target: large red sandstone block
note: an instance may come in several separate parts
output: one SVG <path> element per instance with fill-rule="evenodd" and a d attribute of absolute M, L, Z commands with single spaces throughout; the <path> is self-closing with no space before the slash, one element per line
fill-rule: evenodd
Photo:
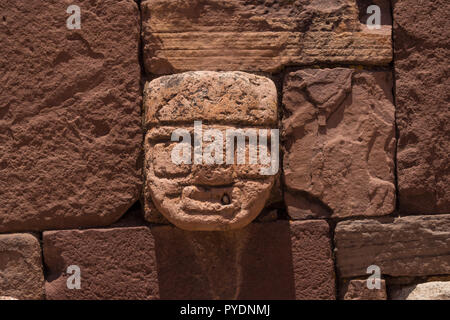
<path fill-rule="evenodd" d="M 41 249 L 38 238 L 30 234 L 6 234 L 0 236 L 0 296 L 4 296 L 22 300 L 35 299 L 44 299 L 44 279 L 41 255 Z"/>
<path fill-rule="evenodd" d="M 54 0 L 42 2 L 13 0 L 0 2 L 0 10 L 3 20 L 0 24 L 0 63 L 2 88 L 0 98 L 0 232 L 106 225 L 118 219 L 138 198 L 141 183 L 139 157 L 142 139 L 140 113 L 140 68 L 138 60 L 139 28 L 139 13 L 136 3 L 131 0 L 122 1 L 108 0 L 97 2 L 82 0 L 75 2 L 81 9 L 81 30 L 67 30 L 66 25 L 68 2 Z"/>
<path fill-rule="evenodd" d="M 395 124 L 391 72 L 381 72 L 361 71 L 345 68 L 332 69 L 307 69 L 289 73 L 286 77 L 283 90 L 283 104 L 285 115 L 283 122 L 284 140 L 284 163 L 285 200 L 290 217 L 297 219 L 316 217 L 382 216 L 392 213 L 395 207 L 394 162 L 395 140 Z"/>
<path fill-rule="evenodd" d="M 366 24 L 365 14 L 367 6 L 366 1 L 347 0 L 337 1 L 333 0 L 279 1 L 233 0 L 229 1 L 213 0 L 206 1 L 202 0 L 146 0 L 142 2 L 143 22 L 144 60 L 147 72 L 161 74 L 192 70 L 231 70 L 275 72 L 289 65 L 301 65 L 319 63 L 349 63 L 373 65 L 386 65 L 392 60 L 390 9 L 388 1 L 378 1 L 382 10 L 382 28 L 377 30 L 369 30 Z"/>
<path fill-rule="evenodd" d="M 253 223 L 243 229 L 225 232 L 191 232 L 168 226 L 103 229 L 54 231 L 44 232 L 44 255 L 49 274 L 46 286 L 47 298 L 52 299 L 257 299 L 335 299 L 335 282 L 333 261 L 331 255 L 328 223 L 319 221 Z M 69 290 L 66 285 L 67 277 L 65 273 L 68 265 L 78 265 L 81 270 L 81 290 Z"/>
<path fill-rule="evenodd" d="M 366 275 L 367 268 L 372 265 L 379 266 L 383 275 L 396 276 L 421 276 L 450 274 L 450 215 L 437 215 L 435 216 L 415 216 L 396 218 L 382 218 L 371 220 L 345 221 L 338 223 L 335 230 L 335 239 L 337 266 L 341 277 L 353 277 Z"/>
<path fill-rule="evenodd" d="M 426 2 L 418 0 L 394 0 L 393 5 L 394 18 L 396 93 L 397 119 L 399 138 L 397 160 L 399 203 L 401 212 L 418 214 L 439 213 L 450 213 L 450 207 L 450 164 L 449 160 L 450 140 L 450 89 L 449 69 L 450 61 L 450 40 L 449 36 L 450 24 L 448 17 L 450 2 L 445 0 L 430 1 Z"/>

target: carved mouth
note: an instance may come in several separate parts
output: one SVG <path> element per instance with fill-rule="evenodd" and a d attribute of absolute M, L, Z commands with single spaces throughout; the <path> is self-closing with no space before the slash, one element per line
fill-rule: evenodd
<path fill-rule="evenodd" d="M 229 205 L 231 203 L 231 199 L 229 195 L 226 193 L 224 193 L 221 199 L 222 206 L 223 205 Z"/>
<path fill-rule="evenodd" d="M 198 186 L 188 186 L 183 189 L 181 200 L 181 208 L 189 213 L 196 214 L 213 214 L 227 216 L 232 215 L 238 211 L 240 208 L 236 198 L 232 196 L 233 186 L 220 187 L 214 186 Z"/>

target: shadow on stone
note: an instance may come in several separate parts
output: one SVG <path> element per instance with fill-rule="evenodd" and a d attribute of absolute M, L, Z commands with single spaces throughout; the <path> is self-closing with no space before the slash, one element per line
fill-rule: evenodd
<path fill-rule="evenodd" d="M 292 261 L 290 227 L 288 222 L 271 223 L 270 229 L 265 223 L 255 223 L 243 229 L 227 232 L 190 232 L 167 226 L 152 229 L 155 245 L 160 298 L 167 299 L 295 299 L 295 284 Z"/>

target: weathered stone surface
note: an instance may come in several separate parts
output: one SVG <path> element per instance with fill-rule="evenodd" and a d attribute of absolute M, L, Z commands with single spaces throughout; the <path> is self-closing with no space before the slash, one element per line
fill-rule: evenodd
<path fill-rule="evenodd" d="M 117 220 L 139 197 L 141 166 L 138 160 L 142 141 L 140 107 L 140 68 L 138 60 L 139 28 L 139 13 L 136 3 L 131 0 L 118 1 L 106 0 L 99 3 L 85 0 L 81 0 L 76 3 L 81 9 L 81 30 L 67 30 L 66 25 L 68 3 L 63 1 L 29 2 L 13 0 L 0 2 L 1 21 L 0 26 L 0 64 L 2 89 L 0 95 L 0 232 L 105 225 Z"/>
<path fill-rule="evenodd" d="M 143 22 L 144 60 L 147 72 L 158 74 L 166 74 L 180 71 L 199 70 L 231 70 L 275 72 L 288 65 L 301 65 L 317 63 L 349 63 L 373 65 L 387 64 L 392 60 L 390 7 L 388 1 L 380 1 L 382 10 L 382 28 L 377 30 L 369 30 L 366 24 L 365 14 L 367 6 L 366 1 L 345 0 L 261 1 L 233 0 L 229 1 L 211 0 L 195 0 L 191 1 L 173 0 L 147 0 L 142 2 Z"/>
<path fill-rule="evenodd" d="M 361 280 L 355 279 L 357 280 L 352 280 L 348 282 L 345 286 L 343 290 L 344 293 L 343 298 L 345 300 L 387 300 L 386 285 L 385 280 L 380 280 L 380 289 L 369 289 L 367 286 L 367 280 Z"/>
<path fill-rule="evenodd" d="M 277 220 L 278 216 L 277 210 L 271 208 L 267 208 L 275 205 L 282 206 L 282 192 L 280 184 L 280 177 L 278 176 L 275 181 L 268 199 L 265 204 L 266 208 L 264 209 L 260 213 L 255 220 L 258 221 L 264 222 Z M 150 193 L 148 188 L 145 188 L 145 194 L 146 196 L 142 199 L 144 203 L 143 207 L 145 208 L 143 215 L 144 218 L 147 222 L 157 224 L 170 224 L 170 222 L 157 210 L 152 201 Z"/>
<path fill-rule="evenodd" d="M 145 186 L 144 195 L 145 217 L 151 221 L 155 221 L 155 208 L 169 221 L 182 229 L 207 231 L 236 229 L 243 227 L 255 219 L 269 199 L 279 171 L 279 153 L 278 136 L 274 137 L 272 133 L 261 131 L 273 128 L 277 125 L 277 92 L 274 83 L 268 78 L 240 72 L 191 72 L 158 78 L 146 84 L 144 96 L 144 121 L 149 129 L 146 135 L 144 146 L 145 152 Z M 251 148 L 247 140 L 243 149 L 228 145 L 228 131 L 240 129 L 243 135 L 252 130 L 257 135 L 270 135 L 271 139 L 266 145 L 271 158 L 269 164 L 263 164 L 260 157 L 264 154 L 259 136 L 255 149 L 259 154 L 255 163 L 251 164 L 249 157 Z M 189 163 L 177 163 L 173 155 L 179 156 L 181 143 L 187 143 L 188 157 Z M 190 141 L 186 141 L 182 135 L 175 140 L 170 139 L 175 130 L 184 130 Z M 219 130 L 220 137 L 213 135 L 209 140 L 207 134 L 209 130 Z M 196 162 L 195 150 L 203 151 L 203 158 Z M 202 141 L 202 145 L 195 149 L 195 139 Z M 274 169 L 272 173 L 266 174 L 261 170 L 270 168 Z M 199 130 L 194 121 L 204 121 Z M 244 155 L 244 162 L 238 163 L 239 154 Z M 228 155 L 233 155 L 234 159 L 229 161 Z M 211 162 L 205 156 L 210 155 Z"/>
<path fill-rule="evenodd" d="M 429 282 L 410 286 L 399 289 L 393 290 L 391 293 L 391 299 L 396 300 L 450 300 L 450 282 Z"/>
<path fill-rule="evenodd" d="M 143 204 L 144 212 L 144 218 L 147 222 L 157 224 L 170 224 L 170 223 L 156 208 L 151 199 L 151 195 L 149 189 L 150 188 L 144 187 L 144 196 L 142 200 Z"/>
<path fill-rule="evenodd" d="M 394 106 L 392 102 L 392 88 L 391 73 L 362 71 L 342 68 L 332 69 L 306 69 L 288 74 L 285 80 L 283 91 L 283 104 L 285 111 L 283 126 L 285 143 L 284 162 L 285 200 L 289 215 L 295 219 L 318 217 L 380 216 L 392 213 L 395 207 L 394 164 L 395 133 Z"/>
<path fill-rule="evenodd" d="M 277 91 L 274 83 L 269 78 L 242 72 L 223 72 L 197 71 L 160 77 L 150 82 L 146 83 L 144 91 L 144 121 L 146 125 L 187 123 L 191 125 L 197 120 L 209 121 L 207 123 L 258 125 L 267 125 L 274 126 L 277 122 Z"/>
<path fill-rule="evenodd" d="M 346 221 L 338 223 L 335 230 L 335 238 L 337 266 L 342 277 L 352 277 L 366 275 L 367 266 L 374 265 L 379 266 L 382 274 L 393 276 L 418 276 L 450 274 L 450 255 L 449 251 L 450 245 L 450 215 L 437 215 L 433 216 L 415 216 L 396 218 L 382 218 L 370 220 Z"/>
<path fill-rule="evenodd" d="M 52 231 L 43 232 L 43 249 L 44 261 L 48 269 L 45 287 L 47 299 L 151 299 L 159 296 L 157 270 L 155 255 L 155 240 L 147 227 L 131 227 L 129 228 L 99 229 Z M 67 289 L 67 283 L 68 277 L 67 268 L 73 264 L 80 268 L 81 289 Z"/>
<path fill-rule="evenodd" d="M 257 216 L 256 221 L 263 222 L 267 222 L 276 221 L 278 217 L 278 211 L 274 209 L 265 209 Z"/>
<path fill-rule="evenodd" d="M 44 233 L 44 255 L 49 274 L 46 289 L 47 299 L 257 299 L 335 299 L 334 269 L 331 254 L 328 223 L 319 221 L 253 223 L 243 229 L 225 232 L 192 232 L 169 226 L 139 227 L 131 228 L 51 231 Z M 68 290 L 66 286 L 67 276 L 64 271 L 73 263 L 81 268 L 81 290 Z"/>
<path fill-rule="evenodd" d="M 273 205 L 282 205 L 282 192 L 278 176 L 275 181 L 268 199 L 265 204 L 266 206 L 256 218 L 255 220 L 263 222 L 273 221 L 277 220 L 278 216 L 277 210 L 268 208 L 267 207 Z M 145 192 L 146 196 L 143 199 L 144 204 L 143 206 L 145 209 L 143 216 L 147 222 L 157 224 L 170 224 L 170 222 L 157 210 L 152 201 L 150 193 L 148 188 L 145 188 Z"/>
<path fill-rule="evenodd" d="M 117 221 L 112 224 L 109 225 L 108 228 L 131 227 L 141 226 L 145 226 L 149 224 L 147 222 L 144 218 L 143 209 L 139 201 L 138 201 Z"/>
<path fill-rule="evenodd" d="M 31 234 L 9 234 L 5 235 L 0 235 L 0 296 L 8 298 L 25 300 L 40 299 L 44 299 L 44 280 L 41 256 L 41 250 L 39 240 Z"/>
<path fill-rule="evenodd" d="M 450 193 L 448 189 L 450 182 L 450 164 L 448 155 L 450 148 L 450 90 L 450 80 L 448 76 L 450 69 L 450 39 L 448 33 L 450 26 L 448 15 L 450 8 L 450 1 L 441 0 L 424 3 L 418 0 L 394 0 L 393 4 L 395 20 L 394 28 L 397 121 L 399 134 L 397 159 L 399 206 L 401 212 L 418 214 L 441 213 L 445 214 L 450 213 Z"/>

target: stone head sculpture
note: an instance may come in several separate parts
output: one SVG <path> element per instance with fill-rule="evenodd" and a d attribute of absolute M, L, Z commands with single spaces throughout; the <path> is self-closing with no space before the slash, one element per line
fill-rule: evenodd
<path fill-rule="evenodd" d="M 278 171 L 278 158 L 279 154 L 277 120 L 277 94 L 275 84 L 265 77 L 239 72 L 213 72 L 201 71 L 161 77 L 146 84 L 144 92 L 144 124 L 146 128 L 145 145 L 145 196 L 165 218 L 178 227 L 188 230 L 228 230 L 244 227 L 254 219 L 262 210 L 269 196 Z"/>

